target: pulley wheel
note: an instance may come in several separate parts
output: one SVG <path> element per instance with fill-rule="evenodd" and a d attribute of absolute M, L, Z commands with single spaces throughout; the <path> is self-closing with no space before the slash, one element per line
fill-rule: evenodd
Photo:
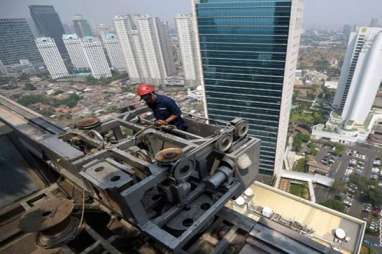
<path fill-rule="evenodd" d="M 155 160 L 161 163 L 166 163 L 175 161 L 179 159 L 183 154 L 183 153 L 182 149 L 178 148 L 167 148 L 158 152 L 155 156 Z"/>
<path fill-rule="evenodd" d="M 20 229 L 26 232 L 40 232 L 55 226 L 61 223 L 67 219 L 71 214 L 74 208 L 74 204 L 71 200 L 60 198 L 53 198 L 42 202 L 33 208 L 25 214 L 20 221 L 19 225 Z"/>
<path fill-rule="evenodd" d="M 78 121 L 77 124 L 76 124 L 79 129 L 84 130 L 88 130 L 93 129 L 99 126 L 101 122 L 100 121 L 98 118 L 94 117 L 87 117 L 89 118 L 85 118 Z"/>

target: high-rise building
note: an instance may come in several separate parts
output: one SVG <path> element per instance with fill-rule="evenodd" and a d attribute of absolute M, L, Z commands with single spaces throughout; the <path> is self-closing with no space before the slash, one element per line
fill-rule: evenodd
<path fill-rule="evenodd" d="M 41 65 L 43 62 L 34 41 L 34 37 L 28 24 L 26 19 L 0 19 L 0 59 L 4 65 L 8 65 L 17 64 L 20 62 L 20 59 L 28 59 L 32 64 L 37 65 Z"/>
<path fill-rule="evenodd" d="M 120 72 L 122 72 L 126 71 L 126 65 L 124 60 L 121 46 L 118 39 L 116 35 L 112 33 L 107 33 L 102 37 L 103 43 L 105 48 L 112 68 Z"/>
<path fill-rule="evenodd" d="M 98 38 L 94 37 L 84 37 L 81 42 L 87 61 L 91 71 L 93 77 L 98 79 L 104 77 L 102 78 L 112 77 L 111 73 L 104 51 L 101 42 Z"/>
<path fill-rule="evenodd" d="M 259 167 L 261 172 L 265 174 L 277 173 L 282 168 L 283 164 L 295 73 L 298 54 L 302 20 L 303 4 L 302 0 L 194 0 L 193 8 L 198 34 L 197 38 L 201 61 L 202 83 L 204 87 L 206 112 L 210 119 L 230 120 L 236 117 L 240 117 L 248 120 L 250 127 L 250 133 L 261 140 L 260 162 Z"/>
<path fill-rule="evenodd" d="M 158 33 L 159 43 L 159 47 L 161 51 L 161 57 L 163 58 L 165 71 L 165 77 L 176 75 L 175 58 L 173 50 L 171 43 L 171 40 L 169 32 L 169 27 L 167 23 L 164 23 L 157 18 L 155 18 L 156 26 Z"/>
<path fill-rule="evenodd" d="M 119 16 L 115 17 L 114 22 L 118 38 L 121 44 L 129 75 L 133 80 L 159 83 L 169 76 L 174 75 L 175 71 L 174 58 L 171 51 L 167 25 L 163 24 L 159 19 L 148 16 Z"/>
<path fill-rule="evenodd" d="M 59 16 L 52 5 L 31 5 L 29 7 L 31 16 L 37 29 L 39 36 L 44 37 L 48 37 L 53 38 L 55 42 L 63 58 L 67 58 L 68 56 L 65 46 L 62 39 L 62 36 L 65 32 Z"/>
<path fill-rule="evenodd" d="M 87 20 L 82 17 L 84 16 L 80 15 L 76 15 L 73 20 L 73 27 L 76 34 L 80 37 L 93 36 L 91 28 Z"/>
<path fill-rule="evenodd" d="M 173 74 L 170 65 L 167 67 L 166 63 L 171 62 L 167 60 L 172 57 L 169 55 L 168 44 L 168 38 L 166 38 L 164 25 L 160 21 L 158 18 L 154 18 L 149 16 L 140 16 L 136 18 L 136 24 L 140 39 L 141 39 L 142 46 L 146 59 L 147 66 L 149 71 L 149 77 L 143 77 L 146 78 L 150 78 L 154 81 L 160 81 Z"/>
<path fill-rule="evenodd" d="M 356 32 L 351 33 L 344 61 L 341 72 L 340 80 L 333 104 L 341 116 L 344 121 L 353 121 L 354 123 L 363 124 L 369 114 L 380 85 L 382 81 L 382 73 L 381 69 L 382 63 L 382 28 L 359 27 Z"/>
<path fill-rule="evenodd" d="M 62 58 L 56 44 L 54 39 L 47 37 L 41 37 L 36 39 L 36 44 L 39 51 L 43 59 L 44 63 L 52 78 L 53 79 L 61 78 L 63 77 L 67 77 L 69 74 Z"/>
<path fill-rule="evenodd" d="M 188 83 L 192 83 L 199 82 L 200 78 L 199 77 L 199 68 L 198 59 L 196 51 L 196 41 L 192 15 L 179 15 L 175 17 L 176 23 L 177 33 L 179 46 L 181 59 L 185 81 Z"/>
<path fill-rule="evenodd" d="M 85 54 L 82 47 L 81 40 L 76 34 L 64 34 L 63 36 L 63 40 L 72 63 L 74 68 L 77 70 L 88 69 L 89 67 Z"/>
<path fill-rule="evenodd" d="M 138 53 L 135 49 L 132 38 L 131 34 L 133 30 L 133 24 L 132 20 L 130 16 L 116 16 L 114 19 L 114 24 L 119 41 L 120 42 L 127 70 L 130 79 L 134 81 L 141 81 L 141 76 L 138 70 L 138 65 L 137 61 L 138 57 Z M 138 39 L 139 42 L 139 36 Z"/>

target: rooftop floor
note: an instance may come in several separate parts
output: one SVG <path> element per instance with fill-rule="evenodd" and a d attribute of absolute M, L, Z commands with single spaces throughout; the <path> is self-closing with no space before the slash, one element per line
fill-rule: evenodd
<path fill-rule="evenodd" d="M 284 219 L 297 222 L 306 226 L 313 231 L 309 238 L 326 245 L 335 247 L 345 253 L 357 253 L 362 243 L 366 223 L 363 221 L 347 215 L 327 208 L 307 200 L 298 197 L 261 183 L 257 182 L 252 185 L 252 188 L 254 195 L 252 201 L 255 206 L 266 207 L 271 208 L 274 213 L 278 214 Z M 339 228 L 343 229 L 346 233 L 346 236 L 350 238 L 348 242 L 339 243 L 334 241 L 334 231 Z M 247 215 L 252 218 L 257 219 L 250 213 Z"/>

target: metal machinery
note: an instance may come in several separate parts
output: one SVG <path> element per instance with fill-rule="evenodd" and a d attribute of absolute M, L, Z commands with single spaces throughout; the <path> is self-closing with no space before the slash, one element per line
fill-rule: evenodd
<path fill-rule="evenodd" d="M 181 131 L 169 126 L 157 127 L 153 125 L 147 108 L 134 109 L 104 121 L 94 118 L 83 119 L 75 128 L 62 129 L 43 117 L 2 97 L 2 107 L 10 111 L 0 110 L 1 121 L 13 129 L 15 141 L 29 154 L 45 165 L 46 169 L 38 172 L 47 184 L 56 184 L 61 194 L 34 205 L 21 218 L 20 227 L 23 232 L 38 232 L 37 242 L 41 247 L 52 248 L 72 240 L 84 229 L 92 230 L 84 225 L 84 214 L 93 209 L 99 209 L 110 215 L 113 221 L 118 221 L 126 233 L 130 230 L 138 232 L 163 251 L 184 252 L 197 237 L 217 220 L 217 214 L 229 200 L 237 197 L 254 181 L 258 171 L 258 162 L 260 141 L 248 135 L 248 124 L 240 119 L 234 119 L 230 122 L 212 122 L 186 115 L 185 120 L 189 127 L 187 132 Z"/>
<path fill-rule="evenodd" d="M 184 117 L 189 127 L 187 132 L 180 131 L 170 126 L 153 127 L 148 108 L 132 109 L 104 120 L 93 118 L 84 119 L 71 128 L 63 129 L 40 115 L 5 98 L 0 95 L 0 197 L 12 197 L 12 201 L 4 206 L 0 198 L 0 254 L 71 254 L 174 253 L 276 253 L 340 253 L 334 249 L 313 240 L 306 234 L 264 216 L 253 220 L 225 206 L 228 201 L 237 197 L 256 179 L 260 141 L 248 135 L 248 124 L 240 119 L 234 119 L 230 122 L 214 122 L 190 116 Z M 31 183 L 39 187 L 25 193 Z M 15 193 L 9 193 L 9 189 L 13 189 Z M 20 187 L 13 188 L 12 183 Z"/>

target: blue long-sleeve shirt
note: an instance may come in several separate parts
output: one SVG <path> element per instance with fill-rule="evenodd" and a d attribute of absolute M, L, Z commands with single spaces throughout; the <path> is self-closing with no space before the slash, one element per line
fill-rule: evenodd
<path fill-rule="evenodd" d="M 162 95 L 157 95 L 156 93 L 156 99 L 154 103 L 154 104 L 149 106 L 152 110 L 155 118 L 157 119 L 155 120 L 164 120 L 168 119 L 171 115 L 176 115 L 176 119 L 170 122 L 169 124 L 172 125 L 176 126 L 179 130 L 184 130 L 188 129 L 184 121 L 181 116 L 182 113 L 180 109 L 174 100 L 169 97 Z"/>

